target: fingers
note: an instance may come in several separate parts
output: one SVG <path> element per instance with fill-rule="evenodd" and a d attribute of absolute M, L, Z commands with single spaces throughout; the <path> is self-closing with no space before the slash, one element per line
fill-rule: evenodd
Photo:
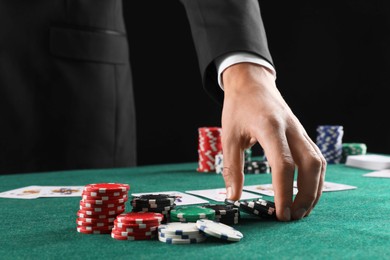
<path fill-rule="evenodd" d="M 272 126 L 263 128 L 262 131 L 257 134 L 257 137 L 262 146 L 265 151 L 272 170 L 272 181 L 275 194 L 274 199 L 277 219 L 281 221 L 287 221 L 291 220 L 291 211 L 293 192 L 294 171 L 295 167 L 294 163 L 285 133 L 284 128 L 277 128 L 278 124 L 271 124 Z"/>
<path fill-rule="evenodd" d="M 318 148 L 299 124 L 292 127 L 287 131 L 287 138 L 288 138 L 291 151 L 298 169 L 297 183 L 298 187 L 298 192 L 294 200 L 292 207 L 292 219 L 300 219 L 308 215 L 317 203 L 322 193 L 322 189 L 326 165 L 325 160 Z"/>
<path fill-rule="evenodd" d="M 236 137 L 235 133 L 229 129 L 232 128 L 226 128 L 226 131 L 222 131 L 223 157 L 224 164 L 223 171 L 223 176 L 226 188 L 226 198 L 235 201 L 240 199 L 241 197 L 244 182 L 243 167 L 244 156 L 243 155 L 243 150 L 239 141 L 242 138 Z"/>

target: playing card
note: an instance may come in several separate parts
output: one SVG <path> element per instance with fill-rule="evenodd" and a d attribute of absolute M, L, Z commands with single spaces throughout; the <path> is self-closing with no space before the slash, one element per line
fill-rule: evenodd
<path fill-rule="evenodd" d="M 243 188 L 244 190 L 256 193 L 262 194 L 268 196 L 274 196 L 274 190 L 272 184 L 260 184 L 258 185 L 252 185 L 244 186 Z M 296 195 L 298 191 L 294 186 L 293 191 L 293 195 Z"/>
<path fill-rule="evenodd" d="M 84 186 L 41 186 L 40 197 L 78 197 L 82 195 L 82 193 Z"/>
<path fill-rule="evenodd" d="M 186 191 L 186 193 L 188 193 L 192 194 L 211 199 L 215 201 L 222 202 L 224 202 L 226 198 L 226 188 L 219 188 L 215 189 L 194 190 Z M 242 200 L 259 198 L 263 196 L 260 196 L 260 195 L 247 192 L 243 191 L 240 199 Z"/>
<path fill-rule="evenodd" d="M 368 177 L 373 177 L 386 178 L 390 178 L 390 169 L 388 169 L 384 170 L 376 171 L 365 174 L 363 174 L 363 176 Z"/>
<path fill-rule="evenodd" d="M 7 191 L 0 193 L 0 198 L 7 198 L 26 199 L 34 199 L 38 198 L 41 190 L 41 186 L 26 186 L 28 187 L 24 187 Z"/>
<path fill-rule="evenodd" d="M 134 193 L 130 194 L 133 196 L 138 196 L 146 194 L 167 194 L 171 196 L 175 196 L 175 204 L 179 206 L 185 205 L 200 204 L 209 203 L 209 201 L 184 193 L 176 191 L 166 191 L 162 192 L 154 192 Z"/>
<path fill-rule="evenodd" d="M 349 185 L 337 183 L 331 182 L 326 182 L 325 180 L 323 187 L 323 192 L 339 191 L 355 189 L 358 187 L 350 185 Z M 298 182 L 294 181 L 294 187 L 297 187 L 297 183 Z"/>

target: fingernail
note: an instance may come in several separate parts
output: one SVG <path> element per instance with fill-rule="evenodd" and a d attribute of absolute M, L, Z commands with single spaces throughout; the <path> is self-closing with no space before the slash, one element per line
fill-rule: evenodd
<path fill-rule="evenodd" d="M 297 210 L 293 213 L 293 218 L 299 220 L 297 219 L 302 219 L 305 215 L 307 211 L 306 209 L 302 208 L 301 208 Z"/>
<path fill-rule="evenodd" d="M 226 190 L 226 198 L 229 199 L 231 198 L 232 194 L 232 187 L 227 187 Z"/>
<path fill-rule="evenodd" d="M 284 220 L 286 221 L 290 221 L 291 219 L 291 211 L 289 207 L 286 207 L 283 212 Z"/>

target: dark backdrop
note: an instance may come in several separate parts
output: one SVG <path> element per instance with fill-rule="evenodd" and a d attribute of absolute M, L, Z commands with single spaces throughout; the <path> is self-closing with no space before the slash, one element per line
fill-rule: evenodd
<path fill-rule="evenodd" d="M 390 129 L 387 125 L 389 106 L 388 98 L 389 76 L 389 5 L 383 0 L 271 1 L 260 1 L 262 14 L 268 37 L 269 46 L 277 69 L 277 84 L 283 95 L 310 135 L 315 140 L 317 126 L 323 124 L 336 124 L 344 126 L 344 142 L 366 142 L 369 152 L 390 153 Z M 125 17 L 129 38 L 131 63 L 134 77 L 138 130 L 138 164 L 171 163 L 197 161 L 197 128 L 201 126 L 220 126 L 221 109 L 202 89 L 200 74 L 189 26 L 184 9 L 178 0 L 169 1 L 124 1 Z M 255 155 L 262 153 L 259 145 L 254 150 Z"/>

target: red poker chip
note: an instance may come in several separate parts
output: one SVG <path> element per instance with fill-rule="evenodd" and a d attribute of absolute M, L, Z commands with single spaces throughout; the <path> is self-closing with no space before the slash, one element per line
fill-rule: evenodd
<path fill-rule="evenodd" d="M 117 222 L 124 223 L 129 223 L 144 224 L 151 223 L 160 222 L 164 219 L 164 215 L 160 213 L 148 212 L 130 212 L 126 213 L 122 213 L 116 217 Z"/>
<path fill-rule="evenodd" d="M 105 213 L 111 211 L 118 211 L 125 210 L 125 205 L 115 207 L 115 208 L 96 207 L 89 208 L 85 207 L 84 207 L 80 205 L 80 210 L 87 211 L 89 211 L 97 213 Z"/>
<path fill-rule="evenodd" d="M 158 221 L 145 224 L 141 223 L 124 223 L 118 222 L 115 218 L 114 223 L 115 227 L 122 229 L 131 228 L 142 229 L 146 229 L 155 227 L 159 225 L 160 225 L 161 221 Z"/>
<path fill-rule="evenodd" d="M 117 235 L 113 233 L 111 233 L 111 237 L 117 240 L 151 240 L 155 238 L 156 236 L 157 235 L 145 236 L 140 235 L 132 236 L 123 236 Z"/>
<path fill-rule="evenodd" d="M 117 231 L 121 232 L 138 233 L 142 233 L 148 232 L 157 231 L 158 227 L 158 225 L 147 227 L 149 226 L 141 227 L 135 227 L 137 226 L 129 227 L 119 227 L 114 224 L 114 229 Z"/>
<path fill-rule="evenodd" d="M 109 218 L 98 219 L 96 218 L 83 218 L 79 217 L 75 220 L 78 221 L 80 221 L 84 223 L 89 223 L 93 224 L 102 223 L 114 223 L 115 219 L 115 217 Z"/>
<path fill-rule="evenodd" d="M 109 192 L 103 193 L 87 191 L 83 190 L 82 194 L 83 196 L 96 197 L 101 197 L 105 196 L 112 197 L 119 197 L 124 195 L 128 195 L 128 191 L 122 192 L 123 191 L 119 192 L 115 191 L 113 192 Z"/>
<path fill-rule="evenodd" d="M 149 236 L 156 235 L 157 233 L 157 231 L 145 231 L 133 232 L 121 231 L 114 228 L 111 230 L 112 234 L 114 234 L 120 236 Z"/>
<path fill-rule="evenodd" d="M 123 199 L 128 199 L 128 195 L 126 194 L 118 196 L 93 196 L 83 195 L 80 197 L 84 200 L 94 200 L 111 201 Z"/>
<path fill-rule="evenodd" d="M 87 192 L 96 192 L 100 194 L 104 194 L 116 192 L 126 192 L 130 190 L 130 185 L 126 184 L 118 183 L 98 183 L 94 184 L 89 184 L 85 186 L 83 190 Z"/>
<path fill-rule="evenodd" d="M 124 211 L 125 210 L 111 212 L 99 213 L 92 212 L 88 211 L 79 210 L 76 215 L 82 218 L 91 218 L 100 219 L 111 218 L 118 215 L 123 213 Z"/>
<path fill-rule="evenodd" d="M 95 200 L 85 199 L 81 199 L 82 202 L 91 204 L 96 205 L 100 205 L 113 204 L 117 204 L 124 203 L 128 201 L 128 200 L 127 196 L 126 198 L 117 199 L 113 200 Z"/>
<path fill-rule="evenodd" d="M 80 206 L 87 208 L 93 208 L 97 207 L 104 208 L 102 207 L 107 208 L 114 208 L 119 206 L 123 206 L 126 204 L 124 203 L 112 203 L 98 204 L 94 204 L 88 203 L 81 201 L 80 202 Z"/>
<path fill-rule="evenodd" d="M 79 227 L 87 231 L 103 231 L 110 230 L 110 231 L 112 230 L 114 226 L 113 225 L 109 226 L 94 227 L 92 226 L 82 226 L 78 225 L 77 227 Z"/>
<path fill-rule="evenodd" d="M 113 222 L 109 223 L 94 223 L 94 224 L 86 222 L 76 221 L 78 227 L 93 228 L 108 228 L 106 229 L 114 227 Z"/>
<path fill-rule="evenodd" d="M 110 234 L 111 232 L 112 231 L 108 229 L 106 230 L 91 230 L 93 231 L 85 229 L 85 227 L 79 226 L 77 228 L 77 232 L 87 234 Z"/>

